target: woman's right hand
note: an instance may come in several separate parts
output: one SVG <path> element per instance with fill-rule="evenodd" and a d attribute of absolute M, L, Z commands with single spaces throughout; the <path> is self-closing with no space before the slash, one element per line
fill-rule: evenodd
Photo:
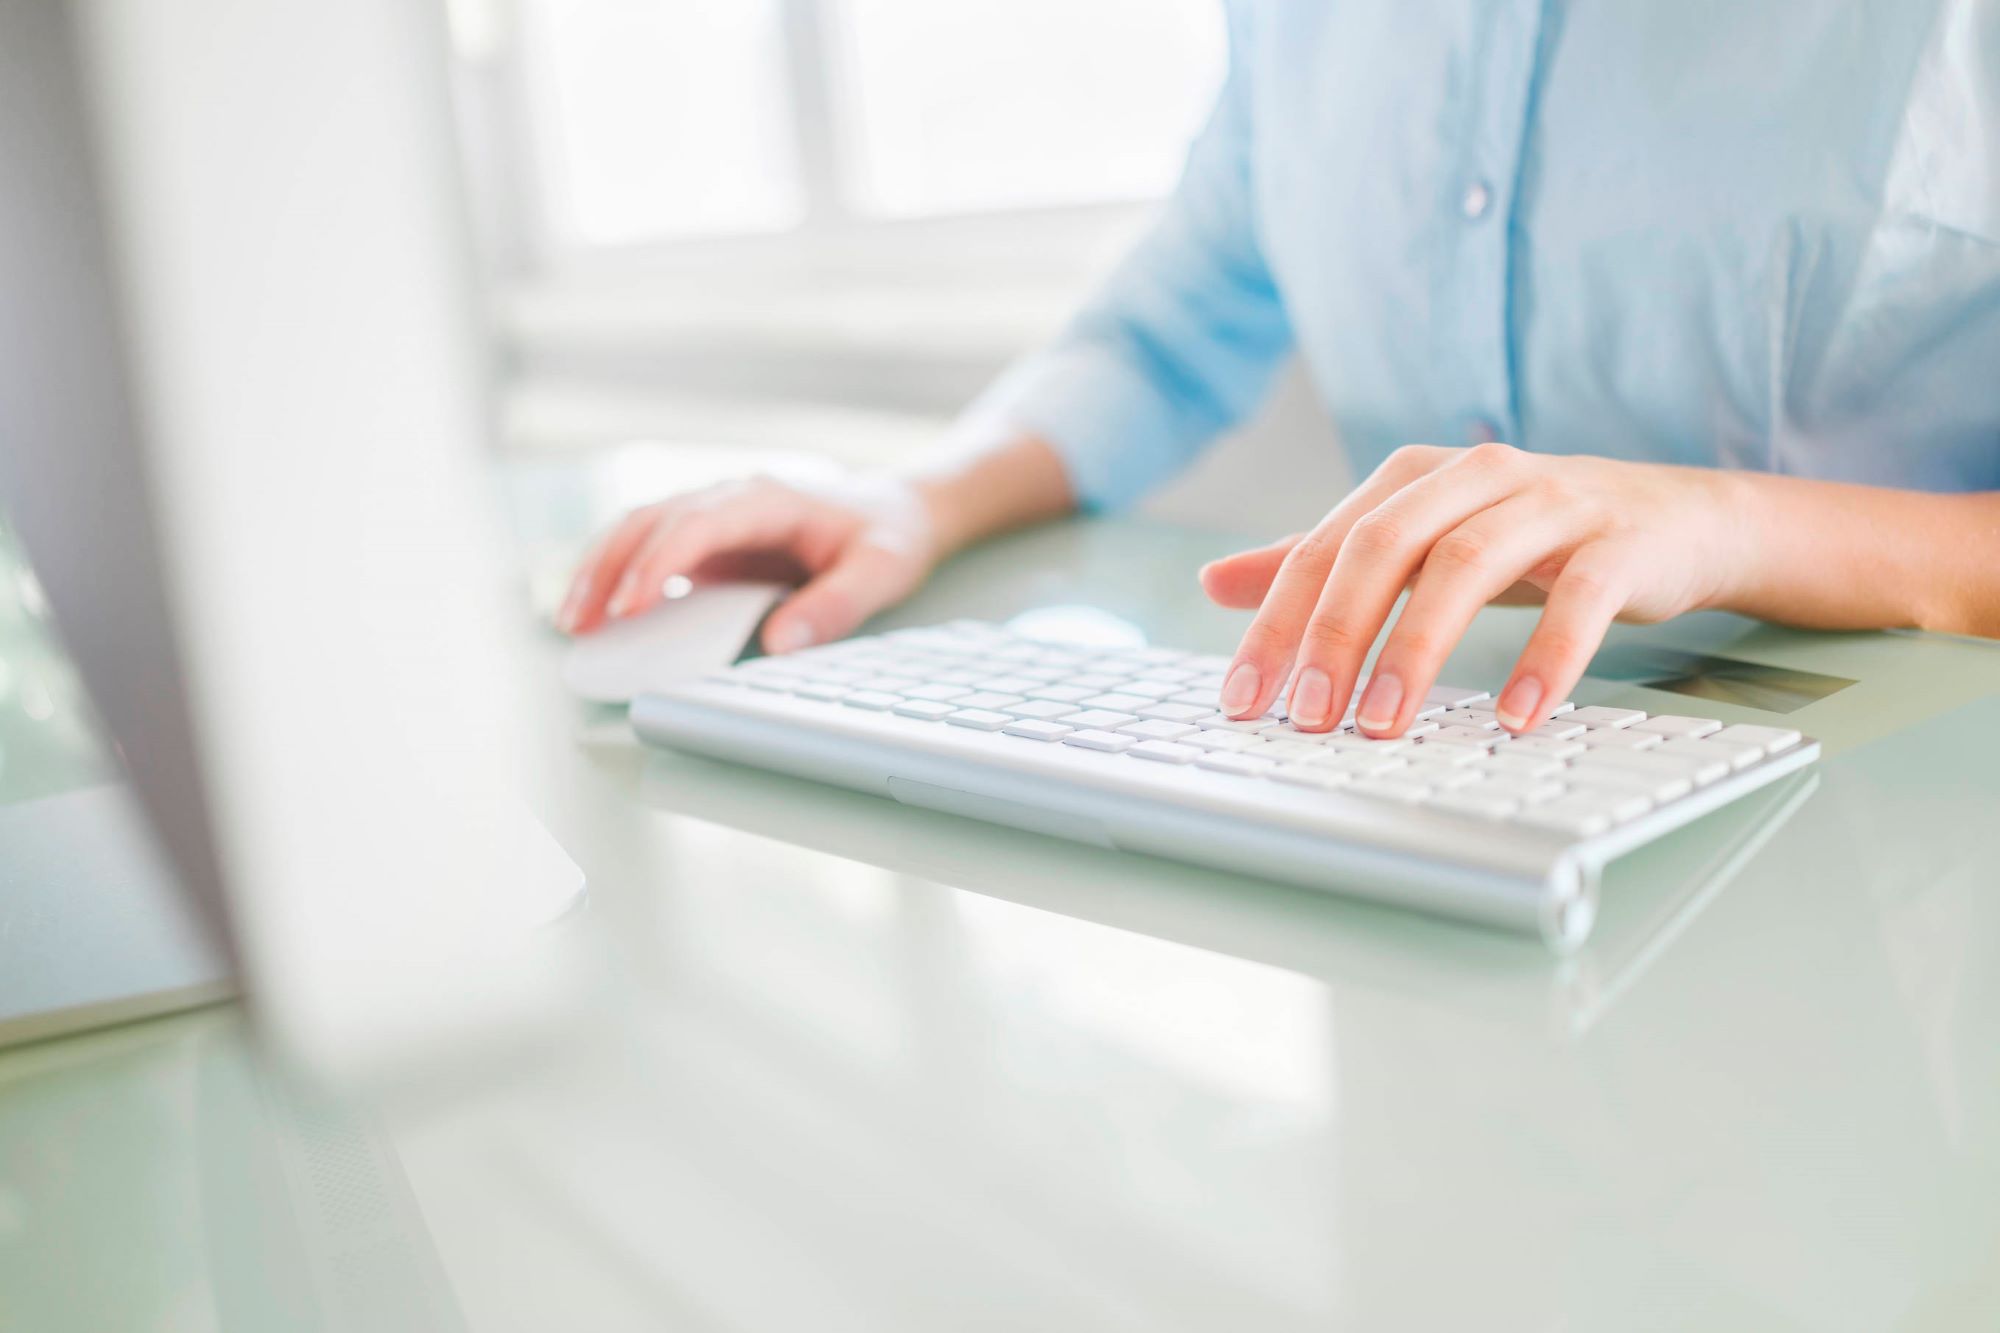
<path fill-rule="evenodd" d="M 935 527 L 923 496 L 908 482 L 884 479 L 814 489 L 759 478 L 721 484 L 632 511 L 597 542 L 575 575 L 555 623 L 566 633 L 583 633 L 658 605 L 671 578 L 802 577 L 805 583 L 766 620 L 762 641 L 767 652 L 782 653 L 843 637 L 876 612 L 908 595 L 923 581 L 938 556 Z"/>

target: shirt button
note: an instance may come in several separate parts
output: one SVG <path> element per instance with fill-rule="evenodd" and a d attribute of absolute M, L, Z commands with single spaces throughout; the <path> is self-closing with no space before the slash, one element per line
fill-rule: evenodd
<path fill-rule="evenodd" d="M 1477 221 L 1486 216 L 1492 206 L 1492 191 L 1486 182 L 1480 180 L 1472 182 L 1466 189 L 1461 200 L 1461 212 L 1467 221 Z"/>

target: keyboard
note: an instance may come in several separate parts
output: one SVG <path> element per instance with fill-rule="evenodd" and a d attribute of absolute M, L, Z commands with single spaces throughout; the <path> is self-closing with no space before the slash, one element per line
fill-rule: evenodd
<path fill-rule="evenodd" d="M 961 621 L 858 638 L 736 665 L 634 701 L 631 721 L 645 741 L 867 791 L 911 804 L 1094 844 L 1383 901 L 1538 935 L 1560 950 L 1582 943 L 1595 917 L 1600 871 L 1607 861 L 1817 760 L 1819 743 L 1789 728 L 1563 703 L 1535 730 L 1516 738 L 1500 729 L 1486 690 L 1439 686 L 1405 737 L 1383 741 L 1358 734 L 1351 714 L 1329 732 L 1302 732 L 1288 723 L 1282 700 L 1258 718 L 1235 720 L 1216 710 L 1227 658 L 1151 646 L 1107 647 L 1030 639 L 992 623 Z"/>

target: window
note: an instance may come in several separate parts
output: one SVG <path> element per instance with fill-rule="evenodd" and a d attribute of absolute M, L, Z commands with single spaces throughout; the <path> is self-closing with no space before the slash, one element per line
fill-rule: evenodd
<path fill-rule="evenodd" d="M 548 229 L 566 247 L 590 247 L 707 233 L 735 234 L 782 229 L 797 224 L 803 206 L 788 124 L 779 0 L 530 0 L 523 15 L 523 66 L 535 160 L 542 164 L 541 206 Z"/>
<path fill-rule="evenodd" d="M 1214 97 L 1223 58 L 1217 0 L 844 0 L 840 47 L 832 68 L 839 75 L 847 186 L 856 211 L 896 217 L 1141 199 L 1163 193 L 1177 176 L 1185 149 Z"/>
<path fill-rule="evenodd" d="M 1051 209 L 1146 199 L 1167 191 L 1219 85 L 1226 52 L 1219 0 L 512 0 L 533 184 L 528 192 L 545 246 L 558 252 L 1022 209 Z"/>

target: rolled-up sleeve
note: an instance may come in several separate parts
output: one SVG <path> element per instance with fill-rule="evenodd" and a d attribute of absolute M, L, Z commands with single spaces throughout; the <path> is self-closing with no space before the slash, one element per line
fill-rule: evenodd
<path fill-rule="evenodd" d="M 1291 328 L 1257 238 L 1249 173 L 1249 38 L 1242 13 L 1232 5 L 1230 70 L 1215 110 L 1191 152 L 1182 180 L 1150 230 L 1058 338 L 1004 375 L 973 410 L 1045 439 L 1063 458 L 1080 504 L 1089 509 L 1115 509 L 1131 503 L 1189 463 L 1214 437 L 1260 405 L 1292 343 Z"/>

